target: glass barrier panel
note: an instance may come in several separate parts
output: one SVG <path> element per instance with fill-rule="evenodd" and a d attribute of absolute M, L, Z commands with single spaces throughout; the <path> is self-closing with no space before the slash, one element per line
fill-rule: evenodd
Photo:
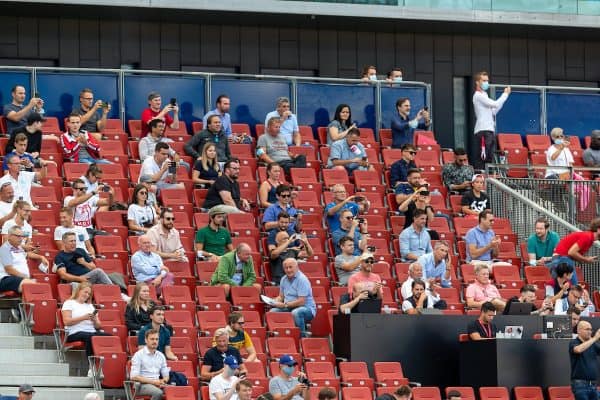
<path fill-rule="evenodd" d="M 513 89 L 509 97 L 496 117 L 496 131 L 499 133 L 519 133 L 523 135 L 528 134 L 536 134 L 542 132 L 542 126 L 540 122 L 541 115 L 540 92 L 526 92 Z M 496 89 L 496 99 L 500 97 L 503 92 L 503 87 Z"/>
<path fill-rule="evenodd" d="M 546 95 L 547 111 L 547 129 L 549 133 L 553 127 L 561 127 L 567 135 L 575 135 L 581 138 L 590 135 L 591 131 L 600 127 L 600 94 L 592 93 L 560 93 L 548 91 Z"/>

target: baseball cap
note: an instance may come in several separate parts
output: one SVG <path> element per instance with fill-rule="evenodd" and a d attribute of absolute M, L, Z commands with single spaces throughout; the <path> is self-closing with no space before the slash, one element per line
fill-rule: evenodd
<path fill-rule="evenodd" d="M 152 176 L 148 174 L 143 174 L 145 175 L 140 176 L 139 181 L 141 183 L 155 183 L 155 182 L 152 178 Z"/>
<path fill-rule="evenodd" d="M 32 385 L 28 384 L 23 384 L 19 386 L 18 392 L 21 393 L 28 393 L 35 392 L 35 391 Z"/>
<path fill-rule="evenodd" d="M 298 364 L 298 363 L 294 358 L 293 356 L 285 354 L 280 357 L 279 364 L 281 364 L 289 366 L 293 366 Z"/>
<path fill-rule="evenodd" d="M 482 174 L 474 174 L 472 178 L 472 182 L 476 182 L 475 181 L 477 178 L 481 178 L 485 180 L 485 176 Z"/>
<path fill-rule="evenodd" d="M 161 96 L 157 91 L 153 91 L 149 93 L 148 97 L 148 101 L 150 101 L 158 97 L 162 97 Z"/>
<path fill-rule="evenodd" d="M 223 363 L 233 369 L 238 369 L 239 367 L 238 361 L 237 360 L 234 356 L 230 355 L 225 357 Z"/>
<path fill-rule="evenodd" d="M 30 125 L 36 122 L 43 122 L 47 120 L 41 116 L 39 113 L 33 112 L 29 114 L 27 118 L 27 125 Z"/>

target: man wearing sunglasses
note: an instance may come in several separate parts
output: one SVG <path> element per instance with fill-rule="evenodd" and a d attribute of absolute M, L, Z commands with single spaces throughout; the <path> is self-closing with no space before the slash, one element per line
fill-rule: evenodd
<path fill-rule="evenodd" d="M 400 183 L 408 181 L 407 180 L 409 170 L 418 168 L 417 167 L 414 161 L 417 151 L 416 147 L 411 143 L 407 143 L 402 146 L 401 151 L 401 158 L 393 163 L 390 169 L 390 184 L 393 189 Z"/>
<path fill-rule="evenodd" d="M 160 215 L 160 220 L 159 224 L 155 225 L 147 231 L 146 235 L 150 238 L 155 251 L 163 260 L 180 261 L 188 262 L 188 258 L 185 254 L 185 250 L 181 241 L 179 231 L 174 226 L 175 217 L 173 211 L 169 208 L 164 208 Z"/>
<path fill-rule="evenodd" d="M 263 217 L 264 230 L 269 231 L 278 228 L 278 223 L 277 219 L 280 213 L 284 211 L 290 216 L 290 223 L 288 227 L 288 231 L 300 232 L 302 229 L 302 214 L 300 214 L 296 208 L 291 205 L 292 197 L 292 187 L 281 183 L 276 190 L 276 194 L 277 202 L 268 207 L 265 211 Z"/>
<path fill-rule="evenodd" d="M 468 158 L 466 152 L 463 148 L 456 148 L 454 152 L 454 162 L 448 163 L 443 166 L 442 173 L 443 184 L 450 190 L 462 194 L 468 190 L 471 186 L 471 181 L 474 174 L 474 170 L 472 166 L 468 164 Z"/>
<path fill-rule="evenodd" d="M 98 190 L 93 190 L 88 193 L 88 189 L 83 180 L 78 178 L 72 182 L 73 195 L 64 197 L 64 207 L 74 208 L 73 223 L 86 229 L 91 239 L 98 233 L 95 229 L 93 223 L 93 218 L 99 207 L 109 207 L 113 202 L 113 191 L 108 191 L 108 198 L 100 198 L 97 191 L 105 186 L 99 185 Z"/>
<path fill-rule="evenodd" d="M 250 336 L 244 329 L 245 319 L 241 313 L 237 312 L 232 312 L 228 317 L 228 324 L 225 329 L 227 329 L 229 333 L 229 346 L 233 347 L 240 351 L 244 348 L 248 356 L 242 360 L 244 362 L 253 362 L 257 360 L 257 354 Z M 213 341 L 213 346 L 216 346 L 216 341 Z"/>
<path fill-rule="evenodd" d="M 355 218 L 350 210 L 346 209 L 340 213 L 340 228 L 332 233 L 332 238 L 335 248 L 335 256 L 339 255 L 342 251 L 339 245 L 342 238 L 347 236 L 354 240 L 354 250 L 353 254 L 358 256 L 363 253 L 366 248 L 368 235 L 367 230 L 367 220 L 360 218 Z"/>
<path fill-rule="evenodd" d="M 369 297 L 383 298 L 383 287 L 381 277 L 377 274 L 372 272 L 372 268 L 375 261 L 373 254 L 365 253 L 361 258 L 361 267 L 359 272 L 351 276 L 348 280 L 348 294 L 352 294 L 355 292 L 360 293 L 367 290 Z"/>

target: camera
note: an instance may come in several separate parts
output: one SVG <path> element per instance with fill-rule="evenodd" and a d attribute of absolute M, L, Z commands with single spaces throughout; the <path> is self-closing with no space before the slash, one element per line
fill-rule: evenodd
<path fill-rule="evenodd" d="M 171 98 L 170 101 L 170 105 L 173 107 L 177 105 L 177 101 L 176 98 Z"/>
<path fill-rule="evenodd" d="M 364 218 L 358 218 L 358 223 L 361 224 L 365 223 L 366 221 L 366 219 Z"/>
<path fill-rule="evenodd" d="M 354 199 L 355 202 L 361 202 L 365 200 L 365 197 L 361 196 L 355 196 Z"/>
<path fill-rule="evenodd" d="M 107 102 L 103 101 L 102 100 L 101 107 L 106 109 L 109 106 Z"/>
<path fill-rule="evenodd" d="M 305 376 L 302 376 L 298 378 L 299 383 L 307 386 L 311 386 L 311 383 L 309 379 Z"/>
<path fill-rule="evenodd" d="M 376 247 L 374 246 L 367 246 L 367 250 L 372 253 L 376 251 Z"/>
<path fill-rule="evenodd" d="M 430 194 L 430 192 L 426 190 L 424 191 L 420 191 L 419 194 L 423 196 L 429 196 Z"/>

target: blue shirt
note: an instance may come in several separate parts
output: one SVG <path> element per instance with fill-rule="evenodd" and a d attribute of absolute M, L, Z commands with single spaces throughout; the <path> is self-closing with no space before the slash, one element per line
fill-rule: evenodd
<path fill-rule="evenodd" d="M 348 145 L 347 140 L 334 141 L 330 148 L 331 148 L 330 155 L 328 160 L 327 167 L 329 168 L 333 167 L 332 160 L 350 160 L 350 159 L 367 157 L 364 147 L 360 142 L 355 145 L 360 149 L 361 153 L 357 154 L 353 153 Z M 360 166 L 358 163 L 345 164 L 346 168 L 351 170 L 356 169 Z"/>
<path fill-rule="evenodd" d="M 406 183 L 401 183 L 395 188 L 394 193 L 395 195 L 402 194 L 410 195 L 414 193 L 416 190 L 410 184 Z"/>
<path fill-rule="evenodd" d="M 406 160 L 400 159 L 393 163 L 390 169 L 390 179 L 391 187 L 395 187 L 398 182 L 407 182 L 408 170 L 411 169 L 416 169 L 417 167 L 414 161 L 407 162 Z"/>
<path fill-rule="evenodd" d="M 478 225 L 474 227 L 468 231 L 465 237 L 467 258 L 468 263 L 474 259 L 471 257 L 469 248 L 470 244 L 475 244 L 477 248 L 481 248 L 487 246 L 491 241 L 495 235 L 494 231 L 490 228 L 487 232 L 483 232 Z M 477 258 L 477 260 L 483 261 L 487 261 L 492 260 L 491 249 Z"/>
<path fill-rule="evenodd" d="M 160 268 L 163 264 L 161 257 L 156 253 L 152 252 L 148 253 L 138 250 L 131 258 L 132 271 L 137 282 L 144 282 L 156 278 L 160 273 Z"/>
<path fill-rule="evenodd" d="M 283 118 L 280 129 L 280 133 L 286 140 L 287 145 L 289 146 L 294 144 L 293 139 L 294 132 L 299 132 L 299 128 L 296 116 L 294 114 L 290 114 L 284 121 Z M 265 120 L 265 129 L 268 125 L 268 122 L 271 118 L 276 117 L 281 119 L 281 117 L 276 110 L 267 114 Z"/>
<path fill-rule="evenodd" d="M 275 228 L 268 231 L 267 244 L 270 245 L 276 245 L 276 241 L 275 239 L 278 232 L 280 231 L 279 228 Z M 289 236 L 290 236 L 295 233 L 294 228 L 290 229 L 291 223 L 288 227 L 287 232 Z"/>
<path fill-rule="evenodd" d="M 331 203 L 327 204 L 324 211 L 330 231 L 333 232 L 340 229 L 340 222 L 339 218 L 342 211 L 347 210 L 352 212 L 353 216 L 357 216 L 359 212 L 359 205 L 353 202 L 348 202 L 341 207 L 335 214 L 331 215 L 327 214 L 329 210 L 337 205 L 336 201 Z"/>
<path fill-rule="evenodd" d="M 219 113 L 218 109 L 214 108 L 216 109 L 210 111 L 205 114 L 202 120 L 203 124 L 203 128 L 206 129 L 207 125 L 207 119 L 212 115 L 217 115 L 220 117 L 222 125 L 222 129 L 228 137 L 232 134 L 231 123 L 231 118 L 229 113 L 221 114 Z M 251 132 L 247 132 L 248 136 Z"/>
<path fill-rule="evenodd" d="M 348 230 L 345 230 L 340 227 L 340 228 L 332 233 L 332 240 L 334 244 L 335 250 L 335 255 L 339 255 L 341 253 L 341 249 L 339 246 L 339 240 L 344 237 L 349 236 Z M 355 230 L 354 239 L 354 250 L 353 255 L 357 256 L 362 254 L 362 250 L 359 247 L 359 243 L 362 238 L 362 236 L 357 226 Z"/>
<path fill-rule="evenodd" d="M 288 228 L 288 232 L 294 232 L 296 225 L 296 218 L 298 213 L 296 209 L 291 205 L 287 205 L 286 209 L 284 210 L 278 201 L 270 206 L 265 209 L 262 222 L 263 224 L 267 222 L 275 222 L 282 211 L 286 211 L 290 216 L 290 222 Z"/>
<path fill-rule="evenodd" d="M 417 128 L 411 128 L 409 125 L 410 117 L 403 118 L 398 112 L 392 118 L 391 122 L 392 140 L 392 148 L 401 148 L 405 144 L 412 143 L 413 139 L 413 134 L 416 129 L 427 129 L 424 119 L 421 119 L 418 124 Z"/>
<path fill-rule="evenodd" d="M 171 331 L 166 327 L 162 324 L 159 329 L 159 341 L 157 350 L 164 354 L 165 351 L 165 346 L 170 346 Z M 146 344 L 145 339 L 145 335 L 146 331 L 152 329 L 152 322 L 139 329 L 138 333 L 138 346 L 145 346 Z"/>
<path fill-rule="evenodd" d="M 411 226 L 403 230 L 399 238 L 400 250 L 403 261 L 410 261 L 405 257 L 411 253 L 415 255 L 420 256 L 426 253 L 432 253 L 432 249 L 430 236 L 428 232 L 424 227 L 420 233 L 415 231 L 414 226 Z"/>
<path fill-rule="evenodd" d="M 434 278 L 441 278 L 441 286 L 445 288 L 451 287 L 451 279 L 445 279 L 446 271 L 446 260 L 442 259 L 436 266 L 433 252 L 422 255 L 418 258 L 417 262 L 422 266 L 423 272 L 423 280 Z"/>
<path fill-rule="evenodd" d="M 304 306 L 308 308 L 312 312 L 313 316 L 316 315 L 316 305 L 312 293 L 312 288 L 309 280 L 302 272 L 298 270 L 292 279 L 288 278 L 287 275 L 282 277 L 280 284 L 280 293 L 283 294 L 284 302 L 291 302 L 296 300 L 300 297 L 304 297 L 305 301 Z"/>

